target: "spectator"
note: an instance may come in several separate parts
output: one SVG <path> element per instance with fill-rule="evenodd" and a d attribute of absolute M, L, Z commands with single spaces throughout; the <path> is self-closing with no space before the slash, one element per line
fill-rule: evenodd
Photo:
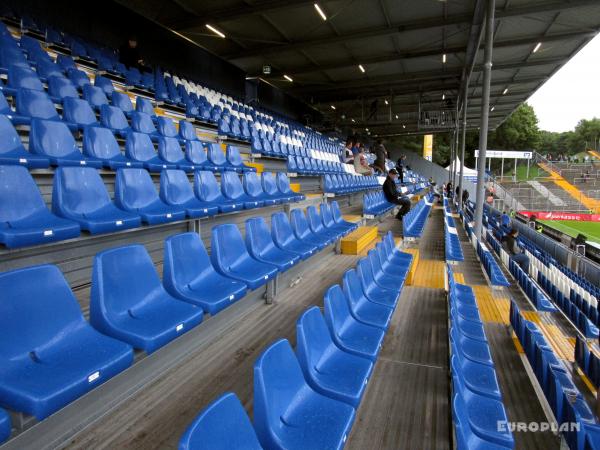
<path fill-rule="evenodd" d="M 131 36 L 128 40 L 126 44 L 122 45 L 119 50 L 119 61 L 129 68 L 134 68 L 143 69 L 144 65 L 144 61 L 141 56 L 139 51 L 137 39 L 135 36 Z"/>
<path fill-rule="evenodd" d="M 358 137 L 356 137 L 353 139 L 352 152 L 353 156 L 355 156 L 359 153 L 361 145 L 362 145 Z"/>
<path fill-rule="evenodd" d="M 352 150 L 353 146 L 353 142 L 352 138 L 349 137 L 346 142 L 345 147 L 345 157 L 344 159 L 346 163 L 352 163 L 353 161 L 353 152 Z"/>
<path fill-rule="evenodd" d="M 387 172 L 385 166 L 386 156 L 387 158 L 387 152 L 385 148 L 381 139 L 376 140 L 375 153 L 375 160 L 372 166 L 374 170 L 379 170 L 384 176 Z"/>
<path fill-rule="evenodd" d="M 468 190 L 464 189 L 463 188 L 462 195 L 462 201 L 463 207 L 467 203 L 469 198 L 469 194 Z"/>
<path fill-rule="evenodd" d="M 396 216 L 398 220 L 402 221 L 404 215 L 410 211 L 411 203 L 409 199 L 398 191 L 396 185 L 396 180 L 398 173 L 395 169 L 391 169 L 388 173 L 385 181 L 383 185 L 383 191 L 386 198 L 388 202 L 400 205 L 400 208 Z"/>
<path fill-rule="evenodd" d="M 510 259 L 514 260 L 523 270 L 527 275 L 529 272 L 529 259 L 527 255 L 522 252 L 517 243 L 518 231 L 516 228 L 512 228 L 508 234 L 503 238 L 503 246 L 509 255 Z"/>
<path fill-rule="evenodd" d="M 450 200 L 452 197 L 452 183 L 450 182 L 449 181 L 446 185 L 445 190 L 446 188 L 446 195 Z"/>
<path fill-rule="evenodd" d="M 511 220 L 505 209 L 503 213 L 501 216 L 501 221 L 500 219 L 501 224 L 501 228 L 504 233 L 508 233 L 511 231 L 512 227 Z"/>
<path fill-rule="evenodd" d="M 373 169 L 369 165 L 366 156 L 364 152 L 364 147 L 361 147 L 359 153 L 354 158 L 354 166 L 356 173 L 366 176 L 370 176 L 373 175 Z"/>
<path fill-rule="evenodd" d="M 397 161 L 396 165 L 396 169 L 398 172 L 400 183 L 404 183 L 403 179 L 404 173 L 403 174 L 404 169 L 403 164 L 405 158 L 406 160 L 406 156 L 404 155 L 402 155 Z"/>

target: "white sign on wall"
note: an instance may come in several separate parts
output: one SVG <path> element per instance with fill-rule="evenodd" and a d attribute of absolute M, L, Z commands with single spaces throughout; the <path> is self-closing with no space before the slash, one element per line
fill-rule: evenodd
<path fill-rule="evenodd" d="M 497 158 L 518 159 L 532 159 L 533 151 L 519 151 L 497 150 L 486 150 L 486 158 Z M 475 158 L 479 158 L 479 150 L 475 150 Z"/>

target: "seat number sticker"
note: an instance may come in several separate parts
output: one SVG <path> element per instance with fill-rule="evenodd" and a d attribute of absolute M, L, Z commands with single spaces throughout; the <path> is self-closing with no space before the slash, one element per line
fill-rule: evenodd
<path fill-rule="evenodd" d="M 178 332 L 182 330 L 183 328 L 183 324 L 180 324 L 176 326 L 176 331 Z"/>
<path fill-rule="evenodd" d="M 97 371 L 88 376 L 88 382 L 90 383 L 96 380 L 100 377 L 100 373 L 101 372 Z"/>
<path fill-rule="evenodd" d="M 52 236 L 53 234 L 53 230 L 45 230 L 43 233 L 44 236 Z"/>

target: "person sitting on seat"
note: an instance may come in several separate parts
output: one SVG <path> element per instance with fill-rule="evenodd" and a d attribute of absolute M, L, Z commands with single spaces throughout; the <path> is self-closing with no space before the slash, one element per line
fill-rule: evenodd
<path fill-rule="evenodd" d="M 364 147 L 361 147 L 359 153 L 354 158 L 354 166 L 356 173 L 366 176 L 370 176 L 373 175 L 373 171 L 369 165 L 366 156 L 364 152 Z"/>
<path fill-rule="evenodd" d="M 348 138 L 345 145 L 345 152 L 344 159 L 345 163 L 352 163 L 354 158 L 352 149 L 353 147 L 353 142 L 352 138 L 348 137 Z"/>
<path fill-rule="evenodd" d="M 409 199 L 398 191 L 396 184 L 396 180 L 398 173 L 394 168 L 389 171 L 383 186 L 384 195 L 388 202 L 400 205 L 400 208 L 396 216 L 398 220 L 402 221 L 404 215 L 410 211 L 411 203 Z"/>
<path fill-rule="evenodd" d="M 517 243 L 518 231 L 516 228 L 512 228 L 508 234 L 503 238 L 503 246 L 508 253 L 511 259 L 515 261 L 523 270 L 524 272 L 528 274 L 529 264 L 529 258 L 520 248 Z"/>
<path fill-rule="evenodd" d="M 465 189 L 463 189 L 462 194 L 462 204 L 465 205 L 466 205 L 469 198 L 469 192 Z"/>
<path fill-rule="evenodd" d="M 511 221 L 511 220 L 506 210 L 502 214 L 500 222 L 501 228 L 504 233 L 509 233 L 512 228 Z"/>

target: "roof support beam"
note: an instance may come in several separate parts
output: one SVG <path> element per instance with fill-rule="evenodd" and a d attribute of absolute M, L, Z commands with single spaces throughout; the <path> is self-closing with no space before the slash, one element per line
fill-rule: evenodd
<path fill-rule="evenodd" d="M 329 45 L 349 41 L 381 36 L 386 36 L 409 31 L 422 30 L 444 26 L 455 25 L 469 25 L 473 18 L 470 14 L 462 14 L 458 15 L 450 15 L 445 18 L 440 16 L 398 23 L 387 26 L 358 30 L 324 38 L 311 38 L 283 44 L 258 46 L 249 50 L 223 55 L 227 59 L 237 59 L 260 55 L 264 55 L 308 48 L 316 46 Z M 523 6 L 499 10 L 496 17 L 500 19 L 540 13 L 588 6 L 597 4 L 597 0 L 573 0 L 569 2 L 564 1 L 551 0 Z"/>

